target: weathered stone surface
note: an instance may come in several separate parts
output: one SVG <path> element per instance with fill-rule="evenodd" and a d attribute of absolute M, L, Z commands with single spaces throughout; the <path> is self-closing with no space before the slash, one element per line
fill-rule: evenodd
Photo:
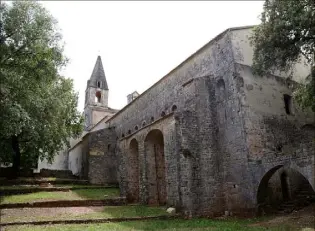
<path fill-rule="evenodd" d="M 88 139 L 89 139 L 88 152 L 88 178 L 90 183 L 95 184 L 113 184 L 117 183 L 116 157 L 114 152 L 115 150 L 115 134 L 113 130 L 107 129 L 103 129 L 98 131 L 90 133 Z"/>
<path fill-rule="evenodd" d="M 176 209 L 171 207 L 170 207 L 165 211 L 170 214 L 175 214 L 176 213 Z"/>
<path fill-rule="evenodd" d="M 117 113 L 106 121 L 106 128 L 86 135 L 82 141 L 82 175 L 94 183 L 107 183 L 116 179 L 116 172 L 122 195 L 127 197 L 128 201 L 155 204 L 164 204 L 184 213 L 189 217 L 196 214 L 202 215 L 223 216 L 227 210 L 229 214 L 249 214 L 256 211 L 261 192 L 276 190 L 281 181 L 271 178 L 281 168 L 297 171 L 304 177 L 311 190 L 315 190 L 314 165 L 314 114 L 300 109 L 294 101 L 284 103 L 284 95 L 291 95 L 298 80 L 306 77 L 310 70 L 300 64 L 294 65 L 294 77 L 289 81 L 283 73 L 274 73 L 267 76 L 254 76 L 251 68 L 253 52 L 249 42 L 251 28 L 237 28 L 228 30 L 216 37 Z M 292 175 L 290 191 L 301 190 L 300 178 Z M 262 198 L 266 200 L 264 192 Z"/>
<path fill-rule="evenodd" d="M 250 29 L 236 29 L 220 35 L 205 46 L 111 118 L 107 123 L 115 131 L 117 139 L 117 147 L 116 151 L 120 185 L 122 196 L 139 191 L 139 200 L 143 203 L 154 203 L 164 197 L 152 192 L 164 190 L 160 181 L 165 176 L 159 175 L 159 151 L 158 138 L 153 138 L 151 150 L 146 142 L 152 131 L 159 131 L 163 137 L 165 165 L 166 197 L 166 204 L 180 209 L 188 215 L 195 214 L 222 215 L 227 211 L 233 214 L 252 213 L 256 210 L 258 189 L 263 177 L 275 166 L 286 166 L 299 171 L 314 188 L 314 158 L 312 154 L 311 133 L 300 130 L 299 127 L 307 123 L 313 123 L 312 114 L 304 113 L 294 105 L 294 114 L 286 115 L 282 94 L 292 94 L 292 87 L 296 82 L 289 83 L 276 75 L 259 77 L 253 76 L 250 66 L 251 60 L 251 52 L 248 39 L 243 37 Z M 138 144 L 137 153 L 131 146 L 132 141 Z M 134 161 L 130 156 L 138 154 L 138 162 Z M 130 168 L 136 170 L 140 175 L 130 172 Z M 134 190 L 135 185 L 140 189 Z M 142 126 L 144 120 L 146 125 Z"/>

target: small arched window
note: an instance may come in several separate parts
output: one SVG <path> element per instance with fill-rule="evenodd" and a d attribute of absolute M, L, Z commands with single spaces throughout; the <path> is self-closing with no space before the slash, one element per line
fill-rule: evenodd
<path fill-rule="evenodd" d="M 146 126 L 146 122 L 144 120 L 142 123 L 142 127 Z"/>
<path fill-rule="evenodd" d="M 225 90 L 225 83 L 223 79 L 219 79 L 217 82 L 217 88 L 220 90 Z"/>
<path fill-rule="evenodd" d="M 286 94 L 285 95 L 284 93 L 283 98 L 284 101 L 286 114 L 290 115 L 292 111 L 292 97 L 290 95 Z"/>
<path fill-rule="evenodd" d="M 108 144 L 107 148 L 108 146 L 108 150 L 110 150 L 110 146 L 112 145 Z"/>
<path fill-rule="evenodd" d="M 122 138 L 126 137 L 124 136 L 126 135 L 122 134 Z"/>
<path fill-rule="evenodd" d="M 163 111 L 162 110 L 161 117 L 163 117 L 167 114 Z"/>
<path fill-rule="evenodd" d="M 128 134 L 131 134 L 131 130 L 128 130 Z"/>
<path fill-rule="evenodd" d="M 101 92 L 99 91 L 97 91 L 95 95 L 95 101 L 96 103 L 100 103 L 101 101 Z"/>
<path fill-rule="evenodd" d="M 177 106 L 175 104 L 174 106 L 173 104 L 172 109 L 173 112 L 177 110 Z"/>
<path fill-rule="evenodd" d="M 138 126 L 135 126 L 135 130 L 138 130 Z"/>
<path fill-rule="evenodd" d="M 101 81 L 97 81 L 97 87 L 100 88 L 101 86 Z"/>
<path fill-rule="evenodd" d="M 151 117 L 150 120 L 152 122 L 154 122 L 154 117 Z"/>

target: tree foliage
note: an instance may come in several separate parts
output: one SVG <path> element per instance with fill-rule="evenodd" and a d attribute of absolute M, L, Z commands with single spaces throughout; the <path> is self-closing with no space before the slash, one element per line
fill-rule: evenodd
<path fill-rule="evenodd" d="M 59 76 L 60 70 L 66 65 L 67 60 L 63 53 L 63 47 L 61 43 L 62 36 L 58 31 L 56 20 L 39 3 L 32 1 L 16 1 L 11 4 L 2 4 L 1 8 L 0 41 L 0 76 L 1 80 L 0 93 L 0 106 L 1 110 L 0 131 L 0 162 L 13 162 L 17 171 L 21 157 L 22 162 L 29 163 L 37 162 L 38 157 L 52 160 L 54 156 L 64 145 L 68 144 L 69 137 L 77 136 L 81 133 L 83 118 L 77 110 L 78 95 L 73 91 L 73 80 Z"/>
<path fill-rule="evenodd" d="M 253 66 L 255 73 L 261 75 L 265 72 L 271 71 L 275 69 L 282 71 L 288 72 L 293 64 L 305 60 L 306 64 L 311 65 L 312 69 L 311 74 L 305 83 L 299 87 L 295 93 L 296 98 L 302 107 L 311 107 L 315 112 L 315 92 L 314 88 L 315 80 L 315 69 L 314 65 L 315 45 L 315 0 L 285 0 L 265 0 L 264 7 L 261 17 L 261 24 L 255 28 L 251 39 L 254 46 L 254 51 Z"/>

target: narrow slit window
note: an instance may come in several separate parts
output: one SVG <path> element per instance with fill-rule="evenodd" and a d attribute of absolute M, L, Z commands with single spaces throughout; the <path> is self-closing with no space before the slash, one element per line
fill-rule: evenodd
<path fill-rule="evenodd" d="M 97 87 L 100 88 L 101 86 L 101 82 L 99 81 L 97 81 Z"/>
<path fill-rule="evenodd" d="M 292 112 L 292 97 L 290 95 L 284 94 L 283 96 L 285 107 L 286 114 L 290 115 Z"/>

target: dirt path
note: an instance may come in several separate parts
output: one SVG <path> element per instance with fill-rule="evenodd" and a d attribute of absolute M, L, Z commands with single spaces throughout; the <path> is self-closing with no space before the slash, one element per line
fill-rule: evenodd
<path fill-rule="evenodd" d="M 1 209 L 1 222 L 10 222 L 21 221 L 50 220 L 54 220 L 62 218 L 65 219 L 69 217 L 84 215 L 93 213 L 97 212 L 101 212 L 104 210 L 104 206 L 97 206 L 93 207 L 70 207 L 48 208 L 31 208 L 9 209 Z"/>
<path fill-rule="evenodd" d="M 271 227 L 280 226 L 291 228 L 290 230 L 296 230 L 311 231 L 315 231 L 315 204 L 313 204 L 309 206 L 302 209 L 298 211 L 295 211 L 290 214 L 285 215 L 276 217 L 267 221 L 260 222 L 250 225 L 251 226 Z"/>

